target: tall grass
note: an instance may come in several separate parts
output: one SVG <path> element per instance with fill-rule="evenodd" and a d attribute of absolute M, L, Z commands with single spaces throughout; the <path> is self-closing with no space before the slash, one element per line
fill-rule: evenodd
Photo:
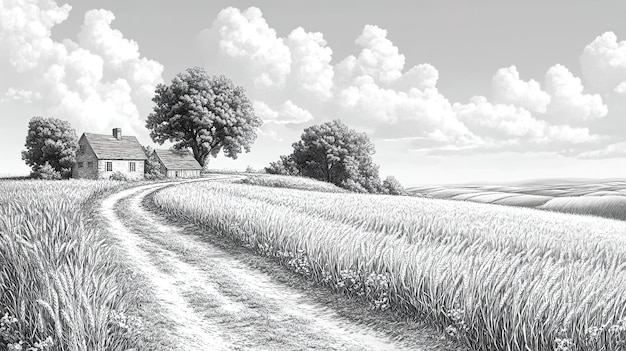
<path fill-rule="evenodd" d="M 310 178 L 293 176 L 275 175 L 250 175 L 239 181 L 244 184 L 263 186 L 267 187 L 284 188 L 304 190 L 317 191 L 323 192 L 344 193 L 348 191 L 331 183 L 320 181 Z"/>
<path fill-rule="evenodd" d="M 188 218 L 235 239 L 263 254 L 278 258 L 300 273 L 342 291 L 360 296 L 377 308 L 387 308 L 428 320 L 475 349 L 484 350 L 618 350 L 626 339 L 626 225 L 620 222 L 524 209 L 449 201 L 352 194 L 313 193 L 286 189 L 269 189 L 236 184 L 205 183 L 181 185 L 162 190 L 153 197 L 157 206 L 174 215 Z"/>
<path fill-rule="evenodd" d="M 86 223 L 89 202 L 96 194 L 115 187 L 119 183 L 104 181 L 1 181 L 0 186 L 0 316 L 4 316 L 0 326 L 0 349 L 21 349 L 86 350 L 123 350 L 129 348 L 134 340 L 128 338 L 129 325 L 136 326 L 138 322 L 124 315 L 129 303 L 130 287 L 126 285 L 120 266 L 115 263 L 115 254 L 104 236 Z"/>

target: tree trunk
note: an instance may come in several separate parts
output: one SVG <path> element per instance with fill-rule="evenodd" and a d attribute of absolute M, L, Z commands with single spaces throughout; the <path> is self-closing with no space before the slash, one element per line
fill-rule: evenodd
<path fill-rule="evenodd" d="M 203 167 L 203 172 L 208 172 L 209 168 L 209 154 L 205 154 L 203 160 L 201 163 L 202 169 Z"/>

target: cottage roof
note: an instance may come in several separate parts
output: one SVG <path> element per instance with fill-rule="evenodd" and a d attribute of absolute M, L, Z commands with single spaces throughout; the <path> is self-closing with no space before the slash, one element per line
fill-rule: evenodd
<path fill-rule="evenodd" d="M 189 151 L 168 150 L 154 149 L 155 152 L 163 164 L 167 169 L 203 170 L 198 162 Z"/>
<path fill-rule="evenodd" d="M 142 147 L 135 136 L 122 136 L 119 140 L 111 135 L 107 135 L 88 133 L 83 133 L 84 138 L 85 137 L 98 159 L 108 159 L 123 160 L 127 159 L 132 160 L 146 160 L 147 158 Z"/>

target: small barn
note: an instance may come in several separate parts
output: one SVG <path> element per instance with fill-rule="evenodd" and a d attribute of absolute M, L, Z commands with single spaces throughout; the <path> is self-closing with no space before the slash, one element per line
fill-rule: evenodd
<path fill-rule="evenodd" d="M 156 149 L 155 152 L 156 157 L 161 166 L 161 173 L 170 178 L 192 178 L 199 177 L 202 170 L 202 167 L 189 151 L 181 150 L 183 151 L 175 150 L 162 150 Z"/>
<path fill-rule="evenodd" d="M 111 135 L 87 133 L 83 133 L 79 139 L 79 147 L 76 157 L 76 163 L 72 170 L 72 177 L 77 178 L 100 179 L 108 179 L 115 172 L 119 172 L 123 173 L 130 179 L 144 179 L 144 166 L 147 159 L 142 147 L 135 136 L 122 136 L 122 128 L 114 128 Z"/>

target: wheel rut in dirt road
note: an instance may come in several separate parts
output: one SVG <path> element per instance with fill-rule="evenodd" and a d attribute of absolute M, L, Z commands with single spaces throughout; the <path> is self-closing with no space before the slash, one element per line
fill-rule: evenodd
<path fill-rule="evenodd" d="M 186 232 L 193 229 L 193 225 L 175 225 L 142 207 L 142 202 L 146 196 L 170 184 L 153 184 L 125 190 L 106 198 L 102 205 L 102 213 L 110 224 L 110 228 L 128 254 L 130 263 L 153 284 L 157 300 L 153 302 L 168 316 L 168 328 L 182 350 L 285 350 L 308 349 L 331 350 L 420 350 L 394 340 L 374 329 L 339 316 L 336 312 L 305 296 L 298 290 L 275 281 L 268 274 L 251 268 L 217 247 Z"/>

